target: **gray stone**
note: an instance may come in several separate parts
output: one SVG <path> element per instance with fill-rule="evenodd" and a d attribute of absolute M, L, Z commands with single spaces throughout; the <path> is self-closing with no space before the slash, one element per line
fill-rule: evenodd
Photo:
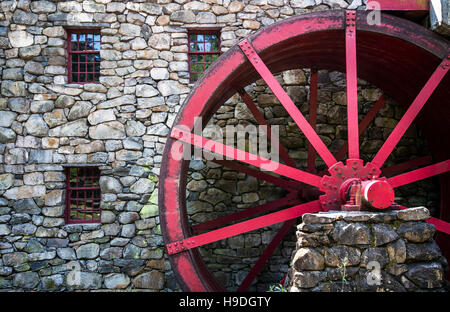
<path fill-rule="evenodd" d="M 36 204 L 34 200 L 31 198 L 25 198 L 27 199 L 22 199 L 15 201 L 13 205 L 13 209 L 18 213 L 24 213 L 34 215 L 40 214 L 41 210 Z"/>
<path fill-rule="evenodd" d="M 69 121 L 70 120 L 76 120 L 88 116 L 93 106 L 90 102 L 84 101 L 78 101 L 72 107 L 67 117 Z"/>
<path fill-rule="evenodd" d="M 15 287 L 27 289 L 32 289 L 36 287 L 39 284 L 40 280 L 38 273 L 27 271 L 29 272 L 24 272 L 18 273 L 14 275 L 13 284 Z"/>
<path fill-rule="evenodd" d="M 365 224 L 359 223 L 347 223 L 344 221 L 337 221 L 335 224 L 333 229 L 331 233 L 333 240 L 339 244 L 350 245 L 367 245 L 371 243 L 371 236 L 369 228 Z"/>
<path fill-rule="evenodd" d="M 141 194 L 147 194 L 151 193 L 154 189 L 155 187 L 155 183 L 150 180 L 151 179 L 142 178 L 137 181 L 130 187 L 130 191 L 134 193 Z"/>
<path fill-rule="evenodd" d="M 32 1 L 30 5 L 31 10 L 35 13 L 52 13 L 56 11 L 56 4 L 50 1 Z"/>
<path fill-rule="evenodd" d="M 324 267 L 324 263 L 325 261 L 323 256 L 316 250 L 312 248 L 301 248 L 297 250 L 293 259 L 293 265 L 295 269 L 299 271 L 302 270 L 322 270 Z"/>
<path fill-rule="evenodd" d="M 117 194 L 122 192 L 122 186 L 118 180 L 112 177 L 102 176 L 99 181 L 102 193 L 113 193 Z"/>
<path fill-rule="evenodd" d="M 34 41 L 34 36 L 29 33 L 25 31 L 21 30 L 16 30 L 18 31 L 12 31 L 8 33 L 8 37 L 11 45 L 13 48 L 17 48 L 26 47 L 32 45 Z"/>
<path fill-rule="evenodd" d="M 88 126 L 86 120 L 87 119 L 81 119 L 79 120 L 73 121 L 54 128 L 49 130 L 49 136 L 54 137 L 85 137 L 88 131 Z"/>
<path fill-rule="evenodd" d="M 322 281 L 326 279 L 327 275 L 327 273 L 323 271 L 305 271 L 301 272 L 296 272 L 293 277 L 293 284 L 300 288 L 311 288 L 316 286 Z"/>
<path fill-rule="evenodd" d="M 13 130 L 6 128 L 0 127 L 0 143 L 4 144 L 7 143 L 11 143 L 16 141 L 16 134 Z"/>
<path fill-rule="evenodd" d="M 125 128 L 123 124 L 117 121 L 111 121 L 106 123 L 97 125 L 89 128 L 89 136 L 93 139 L 97 139 L 101 140 L 108 139 L 124 139 L 126 136 L 125 132 Z"/>
<path fill-rule="evenodd" d="M 128 224 L 133 222 L 139 219 L 139 214 L 135 212 L 123 212 L 119 214 L 119 222 L 122 224 Z"/>
<path fill-rule="evenodd" d="M 442 287 L 444 283 L 444 278 L 443 269 L 441 264 L 437 262 L 433 262 L 431 263 L 417 263 L 408 265 L 408 271 L 405 273 L 406 277 L 416 284 L 418 286 L 425 289 L 430 289 L 440 287 Z"/>
<path fill-rule="evenodd" d="M 78 259 L 94 259 L 99 256 L 99 250 L 100 252 L 99 245 L 94 243 L 90 243 L 81 246 L 76 250 L 76 254 Z"/>
<path fill-rule="evenodd" d="M 389 258 L 391 262 L 400 263 L 404 263 L 406 260 L 406 246 L 405 242 L 401 239 L 398 240 L 387 245 L 386 248 L 389 255 Z"/>
<path fill-rule="evenodd" d="M 406 244 L 407 260 L 416 261 L 430 261 L 438 259 L 440 256 L 440 250 L 437 244 L 433 240 L 425 243 L 420 244 L 408 243 Z"/>
<path fill-rule="evenodd" d="M 21 97 L 19 98 L 9 98 L 8 101 L 8 107 L 13 111 L 19 113 L 28 113 L 28 111 L 30 107 L 30 102 L 28 99 Z"/>
<path fill-rule="evenodd" d="M 61 274 L 55 274 L 57 275 L 46 276 L 42 278 L 42 290 L 47 291 L 55 291 L 60 290 L 64 287 L 65 281 L 64 276 Z"/>
<path fill-rule="evenodd" d="M 372 227 L 372 232 L 376 246 L 380 246 L 391 242 L 397 239 L 398 239 L 398 235 L 393 228 L 387 225 L 383 224 L 373 224 Z"/>
<path fill-rule="evenodd" d="M 359 264 L 360 262 L 361 253 L 359 249 L 353 247 L 343 246 L 338 245 L 325 249 L 325 254 L 324 256 L 326 265 L 332 267 L 341 267 L 345 264 L 347 266 L 354 266 Z"/>
<path fill-rule="evenodd" d="M 137 136 L 141 136 L 145 134 L 146 130 L 146 128 L 142 123 L 138 121 L 128 120 L 126 124 L 126 132 L 127 136 L 133 137 Z"/>
<path fill-rule="evenodd" d="M 14 267 L 27 262 L 27 254 L 23 252 L 14 252 L 12 253 L 8 253 L 3 255 L 2 259 L 3 261 L 3 265 L 8 266 Z"/>
<path fill-rule="evenodd" d="M 411 208 L 397 211 L 397 215 L 398 219 L 406 221 L 422 221 L 426 220 L 430 218 L 430 213 L 428 209 L 424 207 L 414 207 L 416 208 Z"/>
<path fill-rule="evenodd" d="M 160 290 L 164 288 L 164 283 L 165 281 L 164 274 L 160 272 L 156 271 L 151 271 L 149 272 L 143 273 L 134 278 L 132 282 L 136 289 L 147 289 Z"/>
<path fill-rule="evenodd" d="M 34 136 L 41 137 L 46 136 L 49 131 L 48 125 L 45 122 L 41 115 L 34 114 L 29 117 L 27 121 L 24 125 L 28 133 L 29 134 Z"/>
<path fill-rule="evenodd" d="M 29 156 L 28 164 L 43 163 L 52 163 L 53 161 L 53 151 L 51 150 L 31 150 Z"/>
<path fill-rule="evenodd" d="M 102 275 L 97 273 L 85 272 L 78 272 L 74 271 L 72 276 L 67 276 L 66 280 L 66 284 L 69 289 L 97 289 L 101 288 L 102 282 Z"/>
<path fill-rule="evenodd" d="M 17 24 L 32 25 L 33 25 L 37 22 L 38 18 L 38 15 L 30 12 L 26 12 L 21 10 L 16 10 L 13 15 L 12 18 L 13 18 L 13 22 Z"/>
<path fill-rule="evenodd" d="M 14 175 L 12 174 L 0 174 L 0 191 L 6 190 L 10 188 L 14 185 Z"/>
<path fill-rule="evenodd" d="M 68 248 L 58 248 L 57 250 L 57 254 L 59 258 L 66 260 L 76 260 L 77 257 L 74 249 L 72 248 L 66 247 Z"/>
<path fill-rule="evenodd" d="M 367 248 L 363 253 L 361 259 L 361 267 L 367 267 L 367 266 L 371 261 L 375 261 L 379 263 L 381 268 L 384 268 L 389 262 L 389 256 L 387 251 L 386 248 L 380 247 L 376 247 L 378 248 Z"/>
<path fill-rule="evenodd" d="M 104 283 L 106 288 L 111 289 L 123 289 L 127 287 L 130 283 L 130 279 L 127 275 L 123 274 L 119 274 L 113 273 L 115 274 L 110 274 L 106 276 L 105 275 Z"/>
<path fill-rule="evenodd" d="M 436 231 L 435 226 L 429 223 L 423 222 L 405 222 L 400 225 L 397 231 L 401 236 L 405 238 L 409 241 L 415 243 L 421 243 L 430 240 L 434 235 Z"/>

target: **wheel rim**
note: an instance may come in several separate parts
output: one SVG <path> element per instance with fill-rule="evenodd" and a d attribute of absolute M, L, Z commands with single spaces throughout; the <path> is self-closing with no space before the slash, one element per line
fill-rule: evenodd
<path fill-rule="evenodd" d="M 194 126 L 194 117 L 201 117 L 207 121 L 223 101 L 252 81 L 258 74 L 244 52 L 246 48 L 253 49 L 273 74 L 292 68 L 292 63 L 297 68 L 313 67 L 346 72 L 354 70 L 354 77 L 359 77 L 379 87 L 407 108 L 415 100 L 417 94 L 431 79 L 436 88 L 424 101 L 428 103 L 421 111 L 420 118 L 417 122 L 427 138 L 434 157 L 440 163 L 426 167 L 420 171 L 399 176 L 391 181 L 395 186 L 414 182 L 416 178 L 435 175 L 449 171 L 449 153 L 435 133 L 449 134 L 449 130 L 438 116 L 449 116 L 448 108 L 438 104 L 440 99 L 450 97 L 449 78 L 441 70 L 435 75 L 436 69 L 448 63 L 448 43 L 422 27 L 390 16 L 382 15 L 382 25 L 374 26 L 366 25 L 367 14 L 361 11 L 356 14 L 357 43 L 355 49 L 358 64 L 349 65 L 353 56 L 345 49 L 353 44 L 346 34 L 348 18 L 345 11 L 330 11 L 291 18 L 266 28 L 248 38 L 249 47 L 235 46 L 226 53 L 206 72 L 184 104 L 174 123 L 174 130 L 178 124 L 192 130 Z M 185 189 L 188 162 L 174 159 L 171 155 L 176 135 L 171 136 L 166 143 L 160 178 L 159 199 L 161 228 L 164 239 L 169 249 L 193 236 L 186 214 Z M 172 267 L 182 288 L 186 291 L 222 291 L 222 287 L 207 268 L 196 248 L 182 246 L 170 256 Z M 358 142 L 353 138 L 358 138 L 357 105 L 355 122 L 355 104 L 348 102 L 350 149 L 350 156 L 359 159 Z M 373 162 L 376 169 L 380 169 L 396 140 L 402 136 L 400 129 L 382 153 L 377 154 Z M 304 213 L 321 210 L 318 201 L 292 210 L 297 217 Z M 322 148 L 321 155 L 330 168 L 339 160 L 330 155 Z M 442 191 L 441 217 L 446 221 L 449 216 L 446 207 L 448 200 Z M 441 190 L 449 190 L 449 173 L 441 176 Z M 286 220 L 281 232 L 292 226 L 295 217 Z M 389 68 L 394 78 L 386 79 L 381 68 Z M 320 188 L 317 179 L 306 174 L 305 179 Z M 448 223 L 435 222 L 439 229 L 448 231 Z M 417 74 L 414 79 L 407 79 L 412 66 Z M 312 143 L 320 150 L 320 145 L 312 133 Z M 410 57 L 404 60 L 400 57 L 405 49 Z M 348 86 L 357 82 L 348 78 Z M 355 91 L 354 87 L 347 90 L 348 94 Z M 432 127 L 428 121 L 436 119 L 440 122 L 432 122 Z"/>

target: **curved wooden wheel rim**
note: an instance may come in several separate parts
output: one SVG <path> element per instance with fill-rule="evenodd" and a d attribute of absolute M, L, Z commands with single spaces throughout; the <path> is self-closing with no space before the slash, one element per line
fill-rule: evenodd
<path fill-rule="evenodd" d="M 356 28 L 358 32 L 358 76 L 377 86 L 402 104 L 408 106 L 439 64 L 448 54 L 448 43 L 431 32 L 417 25 L 391 16 L 383 15 L 381 25 L 370 26 L 366 22 L 368 13 L 358 11 L 356 15 Z M 272 25 L 249 37 L 249 41 L 273 74 L 293 68 L 321 68 L 345 72 L 345 11 L 329 11 L 294 17 Z M 256 80 L 257 74 L 239 47 L 235 46 L 222 56 L 204 75 L 183 105 L 173 125 L 182 125 L 192 130 L 194 126 L 194 118 L 199 116 L 208 121 L 217 108 L 227 99 L 243 87 Z M 186 213 L 185 194 L 186 175 L 188 162 L 175 160 L 170 154 L 176 139 L 168 138 L 165 148 L 163 162 L 161 168 L 159 192 L 159 207 L 161 228 L 166 245 L 192 236 Z M 171 264 L 180 285 L 185 291 L 224 291 L 208 269 L 196 249 L 190 249 L 170 256 Z M 439 99 L 450 97 L 450 90 L 441 85 L 449 85 L 450 80 L 448 74 L 427 102 L 436 103 L 433 111 L 426 109 L 421 113 L 422 119 L 431 120 L 444 116 L 449 116 L 449 109 L 438 105 Z M 437 131 L 450 135 L 449 126 L 439 125 L 433 131 L 420 120 L 418 122 L 427 137 L 434 157 L 438 161 L 450 159 L 448 150 L 440 148 L 440 141 L 431 134 Z M 449 216 L 445 204 L 450 202 L 449 191 L 442 193 L 441 216 L 446 220 Z M 450 184 L 449 173 L 441 176 L 441 191 L 449 190 Z M 382 73 L 382 66 L 388 69 L 393 77 L 388 79 Z M 406 81 L 411 69 L 418 70 L 417 76 Z M 406 49 L 410 56 L 402 61 L 402 52 Z M 423 63 L 417 64 L 418 58 Z"/>

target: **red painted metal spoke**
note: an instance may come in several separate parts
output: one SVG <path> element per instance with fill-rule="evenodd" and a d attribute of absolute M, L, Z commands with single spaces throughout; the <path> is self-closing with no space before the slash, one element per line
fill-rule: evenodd
<path fill-rule="evenodd" d="M 187 238 L 181 241 L 171 243 L 166 245 L 169 255 L 211 243 L 231 237 L 258 229 L 278 223 L 296 218 L 306 213 L 320 212 L 321 208 L 319 201 L 317 200 L 308 203 L 302 204 L 276 212 L 265 215 L 215 230 Z"/>
<path fill-rule="evenodd" d="M 318 73 L 316 69 L 311 69 L 310 86 L 309 109 L 309 122 L 312 128 L 316 131 L 317 111 L 318 87 Z M 316 173 L 315 162 L 316 156 L 316 152 L 312 144 L 308 141 L 308 152 L 307 167 L 307 171 L 312 173 Z"/>
<path fill-rule="evenodd" d="M 267 126 L 267 131 L 266 133 L 269 140 L 273 139 L 272 138 L 270 128 L 268 123 L 255 104 L 252 100 L 248 93 L 243 90 L 243 89 L 239 91 L 240 96 L 255 118 L 257 122 L 261 125 L 263 125 Z M 286 165 L 293 167 L 297 167 L 295 163 L 288 154 L 286 150 L 283 146 L 279 144 L 279 150 L 280 156 Z"/>
<path fill-rule="evenodd" d="M 289 193 L 286 197 L 276 200 L 260 205 L 256 206 L 234 213 L 209 221 L 198 224 L 192 227 L 193 232 L 197 233 L 219 227 L 226 224 L 243 219 L 265 212 L 285 206 L 294 204 L 296 196 L 297 195 L 293 193 Z"/>
<path fill-rule="evenodd" d="M 359 135 L 363 135 L 362 134 L 366 129 L 371 122 L 372 122 L 379 111 L 385 104 L 386 103 L 386 99 L 385 99 L 382 94 L 375 104 L 359 124 Z M 342 161 L 348 149 L 348 146 L 346 141 L 341 148 L 339 150 L 335 156 L 337 160 Z"/>
<path fill-rule="evenodd" d="M 447 222 L 437 218 L 432 217 L 425 221 L 427 222 L 434 225 L 438 231 L 445 233 L 450 235 L 450 223 Z M 398 205 L 402 210 L 407 209 L 409 208 L 401 205 L 396 204 Z"/>
<path fill-rule="evenodd" d="M 309 141 L 314 147 L 329 168 L 330 167 L 337 162 L 332 154 L 311 126 L 292 100 L 279 83 L 247 40 L 243 40 L 239 44 L 242 50 L 256 70 L 264 80 L 291 117 L 299 127 Z"/>
<path fill-rule="evenodd" d="M 432 217 L 429 219 L 425 221 L 427 222 L 434 225 L 438 231 L 445 233 L 449 235 L 450 235 L 450 223 L 449 223 L 437 218 Z"/>
<path fill-rule="evenodd" d="M 359 142 L 358 119 L 358 107 L 357 84 L 357 69 L 356 46 L 356 11 L 346 11 L 346 68 L 347 90 L 347 121 L 348 141 L 349 159 L 359 159 Z"/>
<path fill-rule="evenodd" d="M 389 184 L 394 188 L 398 187 L 415 182 L 421 180 L 437 175 L 450 171 L 450 160 L 446 160 L 435 164 L 399 175 L 388 179 Z"/>
<path fill-rule="evenodd" d="M 413 168 L 418 167 L 429 164 L 431 162 L 432 158 L 431 156 L 425 156 L 423 157 L 422 157 L 411 160 L 398 164 L 388 167 L 382 169 L 382 175 L 385 176 L 389 176 L 394 174 L 400 172 Z"/>
<path fill-rule="evenodd" d="M 211 160 L 216 163 L 237 171 L 241 172 L 259 179 L 281 187 L 287 190 L 295 191 L 301 189 L 302 185 L 295 181 L 284 180 L 278 177 L 273 176 L 267 173 L 255 170 L 251 168 L 235 162 L 226 160 Z"/>
<path fill-rule="evenodd" d="M 253 281 L 257 275 L 262 269 L 270 257 L 281 242 L 284 237 L 296 222 L 296 219 L 291 219 L 293 220 L 286 221 L 269 244 L 265 249 L 263 253 L 259 258 L 248 274 L 246 276 L 239 287 L 238 287 L 237 291 L 240 292 L 246 291 Z"/>
<path fill-rule="evenodd" d="M 236 148 L 219 143 L 194 134 L 175 127 L 171 133 L 171 137 L 181 141 L 201 148 L 213 153 L 217 154 L 255 166 L 264 170 L 269 170 L 273 172 L 300 182 L 312 185 L 316 187 L 320 186 L 321 177 L 310 173 L 275 162 L 265 158 L 236 149 Z"/>
<path fill-rule="evenodd" d="M 437 68 L 420 92 L 408 109 L 405 114 L 394 129 L 386 141 L 373 159 L 372 163 L 379 168 L 381 168 L 386 160 L 402 137 L 413 121 L 419 113 L 431 95 L 439 84 L 450 68 L 450 53 Z"/>

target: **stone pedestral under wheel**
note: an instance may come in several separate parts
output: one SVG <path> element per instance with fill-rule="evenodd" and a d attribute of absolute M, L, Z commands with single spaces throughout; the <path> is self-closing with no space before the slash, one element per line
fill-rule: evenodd
<path fill-rule="evenodd" d="M 397 292 L 414 291 L 446 291 L 447 283 L 444 278 L 448 265 L 433 238 L 436 231 L 434 225 L 424 222 L 431 216 L 425 206 L 402 210 L 376 213 L 360 211 L 350 212 L 323 212 L 303 215 L 303 222 L 297 228 L 297 246 L 292 255 L 291 266 L 284 286 L 291 292 L 305 291 L 328 292 L 355 291 L 359 292 L 376 291 L 393 291 Z"/>

